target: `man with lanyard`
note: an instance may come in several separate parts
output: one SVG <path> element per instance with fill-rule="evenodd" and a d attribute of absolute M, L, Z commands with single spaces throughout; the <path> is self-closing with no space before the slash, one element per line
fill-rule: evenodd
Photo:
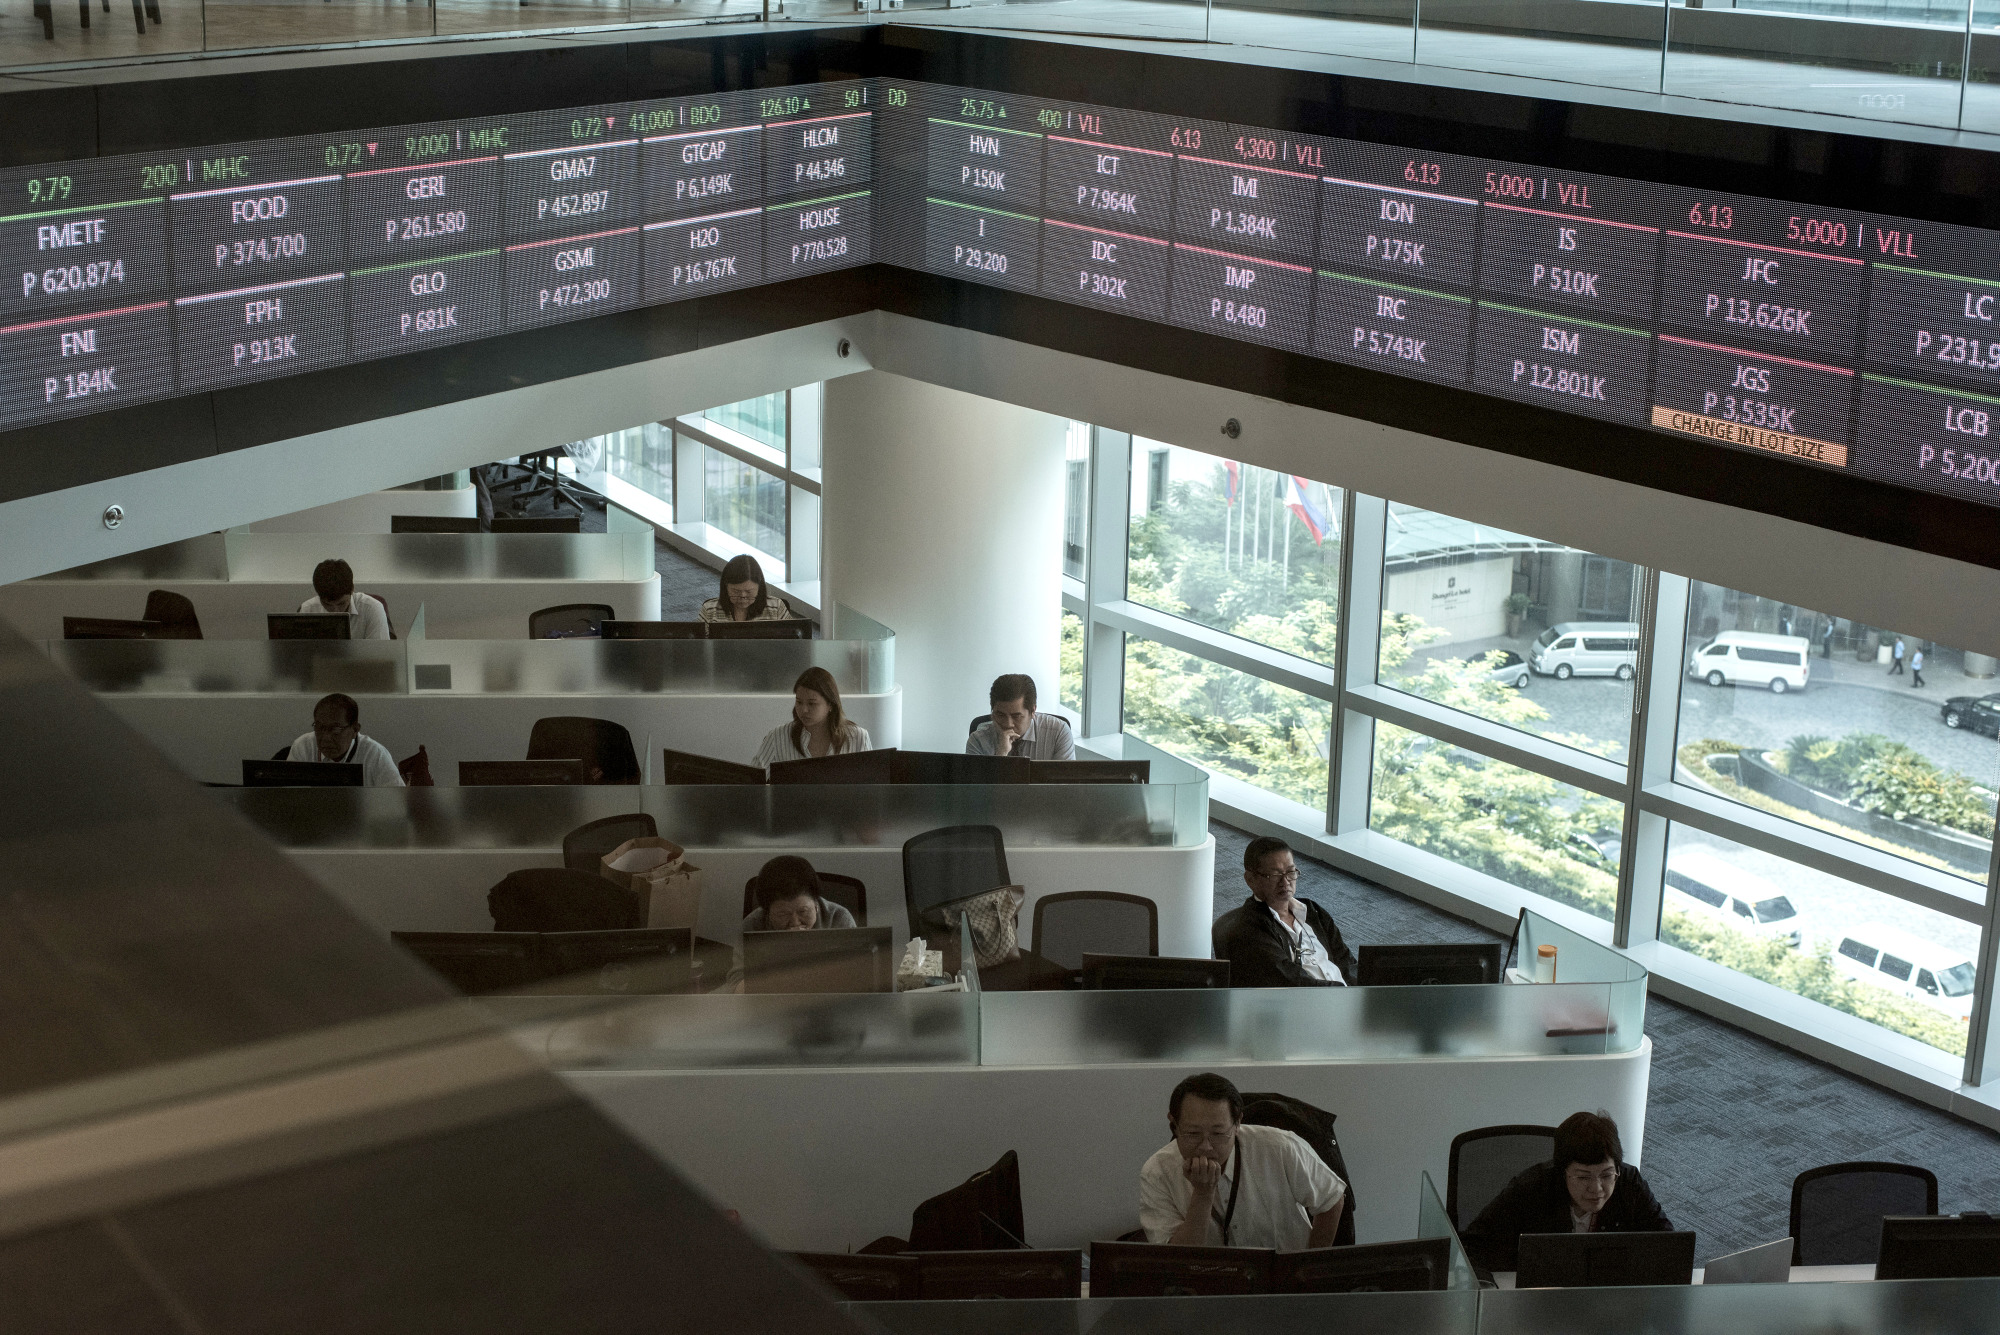
<path fill-rule="evenodd" d="M 313 713 L 313 730 L 295 739 L 286 759 L 296 762 L 342 763 L 360 764 L 363 768 L 363 782 L 366 787 L 399 787 L 404 785 L 395 761 L 389 751 L 377 741 L 361 733 L 358 726 L 358 704 L 350 697 L 336 692 L 318 701 Z"/>
<path fill-rule="evenodd" d="M 1212 930 L 1213 956 L 1230 961 L 1232 987 L 1307 986 L 1343 986 L 1355 975 L 1356 962 L 1329 913 L 1315 902 L 1297 897 L 1298 871 L 1291 850 L 1283 840 L 1268 836 L 1253 839 L 1245 849 L 1244 876 L 1252 897 L 1217 921 Z"/>
<path fill-rule="evenodd" d="M 1333 1246 L 1345 1203 L 1346 1185 L 1297 1134 L 1282 1128 L 1242 1124 L 1243 1100 L 1233 1083 L 1214 1073 L 1184 1078 L 1170 1096 L 1169 1123 L 1174 1139 L 1147 1160 L 1140 1177 L 1140 1221 L 1149 1242 L 1180 1245 L 1258 1247 L 1292 1251 Z"/>

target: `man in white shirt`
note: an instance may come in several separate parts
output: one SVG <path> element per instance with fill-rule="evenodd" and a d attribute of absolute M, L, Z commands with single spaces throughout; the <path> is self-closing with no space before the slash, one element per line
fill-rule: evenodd
<path fill-rule="evenodd" d="M 966 754 L 1024 757 L 1037 760 L 1075 760 L 1075 745 L 1069 724 L 1060 716 L 1038 712 L 1035 682 L 1027 674 L 1005 674 L 996 679 L 989 690 L 991 717 L 980 723 L 967 739 Z"/>
<path fill-rule="evenodd" d="M 375 740 L 362 734 L 358 727 L 358 705 L 351 697 L 336 692 L 325 697 L 316 704 L 313 715 L 313 729 L 295 740 L 286 759 L 293 762 L 357 763 L 363 766 L 363 782 L 366 787 L 400 787 L 404 785 L 396 763 L 388 750 Z"/>
<path fill-rule="evenodd" d="M 301 604 L 299 612 L 303 614 L 347 614 L 350 618 L 350 639 L 372 639 L 387 640 L 392 638 L 386 608 L 380 600 L 355 590 L 352 569 L 346 561 L 336 558 L 323 561 L 314 569 L 312 580 L 316 596 Z"/>
<path fill-rule="evenodd" d="M 1242 1124 L 1243 1099 L 1232 1083 L 1215 1073 L 1184 1078 L 1170 1096 L 1169 1123 L 1174 1139 L 1148 1159 L 1140 1175 L 1140 1222 L 1150 1242 L 1181 1245 L 1259 1247 L 1290 1251 L 1333 1246 L 1345 1203 L 1346 1185 L 1297 1134 L 1281 1128 Z"/>

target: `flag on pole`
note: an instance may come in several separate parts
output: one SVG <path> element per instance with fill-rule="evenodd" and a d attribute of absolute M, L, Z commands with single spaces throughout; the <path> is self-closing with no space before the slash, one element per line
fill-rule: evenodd
<path fill-rule="evenodd" d="M 1313 496 L 1310 482 L 1293 474 L 1288 480 L 1287 493 L 1287 507 L 1298 517 L 1312 535 L 1316 546 L 1322 544 L 1330 526 L 1330 519 L 1326 510 Z"/>
<path fill-rule="evenodd" d="M 1226 475 L 1225 482 L 1225 505 L 1234 506 L 1240 489 L 1240 464 L 1233 460 L 1223 460 Z"/>

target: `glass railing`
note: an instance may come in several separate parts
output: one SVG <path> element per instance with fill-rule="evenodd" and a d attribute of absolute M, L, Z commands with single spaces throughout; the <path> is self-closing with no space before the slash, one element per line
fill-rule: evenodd
<path fill-rule="evenodd" d="M 409 646 L 403 641 L 220 640 L 59 640 L 43 642 L 43 648 L 64 670 L 90 690 L 102 693 L 186 694 L 286 693 L 406 694 Z"/>
<path fill-rule="evenodd" d="M 1449 1290 L 1476 1291 L 1480 1286 L 1477 1274 L 1464 1249 L 1457 1231 L 1428 1171 L 1420 1171 L 1418 1195 L 1418 1239 L 1444 1238 L 1450 1242 Z"/>
<path fill-rule="evenodd" d="M 627 524 L 613 524 L 606 533 L 469 533 L 335 534 L 229 531 L 224 536 L 229 581 L 310 583 L 313 567 L 332 556 L 347 560 L 359 585 L 429 580 L 526 580 L 627 581 L 644 579 L 653 572 L 653 529 L 633 519 Z"/>

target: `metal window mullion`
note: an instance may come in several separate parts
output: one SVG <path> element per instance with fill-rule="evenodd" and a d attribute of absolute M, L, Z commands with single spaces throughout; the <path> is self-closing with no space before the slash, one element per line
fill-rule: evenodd
<path fill-rule="evenodd" d="M 1094 607 L 1099 620 L 1129 634 L 1153 640 L 1169 648 L 1204 659 L 1310 697 L 1332 701 L 1335 688 L 1332 670 L 1308 660 L 1129 601 L 1118 600 L 1099 603 Z"/>
<path fill-rule="evenodd" d="M 717 432 L 692 425 L 684 417 L 675 424 L 678 433 L 699 441 L 707 447 L 752 469 L 813 494 L 820 494 L 822 489 L 819 480 L 797 472 L 781 463 L 776 463 L 756 450 L 744 448 Z"/>
<path fill-rule="evenodd" d="M 1377 684 L 1353 688 L 1344 694 L 1348 709 L 1480 754 L 1592 794 L 1623 801 L 1626 789 L 1625 768 L 1546 739 L 1390 688 Z"/>
<path fill-rule="evenodd" d="M 1379 656 L 1387 501 L 1383 498 L 1349 492 L 1345 508 L 1336 674 L 1337 704 L 1329 761 L 1331 768 L 1328 833 L 1334 837 L 1367 830 L 1371 797 L 1375 717 L 1349 707 L 1351 691 L 1374 683 Z"/>
<path fill-rule="evenodd" d="M 1334 687 L 1328 744 L 1328 785 L 1327 808 L 1323 813 L 1326 832 L 1336 833 L 1336 815 L 1344 747 L 1345 689 L 1348 663 L 1352 649 L 1351 609 L 1353 602 L 1351 590 L 1354 580 L 1357 497 L 1351 488 L 1343 488 L 1339 531 L 1341 546 L 1336 593 L 1336 646 L 1334 670 Z"/>
<path fill-rule="evenodd" d="M 1638 798 L 1652 782 L 1671 782 L 1679 693 L 1679 664 L 1684 658 L 1688 580 L 1646 569 L 1638 573 L 1643 582 L 1639 673 L 1634 682 L 1632 726 L 1628 743 L 1619 893 L 1614 922 L 1614 943 L 1623 948 L 1657 939 L 1670 832 L 1668 819 L 1645 808 Z"/>
<path fill-rule="evenodd" d="M 1100 614 L 1102 604 L 1125 599 L 1129 549 L 1131 433 L 1093 426 L 1089 453 L 1083 622 L 1083 731 L 1086 738 L 1122 732 L 1125 637 L 1122 630 L 1106 622 Z"/>
<path fill-rule="evenodd" d="M 1987 1074 L 2000 1072 L 2000 1025 L 1996 1025 L 1994 1011 L 1996 972 L 2000 972 L 2000 915 L 2000 896 L 1996 896 L 1995 885 L 2000 882 L 2000 838 L 1996 838 L 1989 866 L 1985 920 L 1982 926 L 1977 966 L 1977 981 L 1973 1011 L 1970 1018 L 1963 1078 L 1967 1085 L 1976 1086 L 1983 1084 Z"/>

